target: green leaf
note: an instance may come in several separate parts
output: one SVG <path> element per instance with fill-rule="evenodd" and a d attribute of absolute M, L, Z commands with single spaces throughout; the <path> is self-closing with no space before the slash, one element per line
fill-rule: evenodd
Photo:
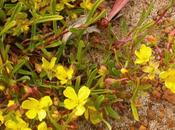
<path fill-rule="evenodd" d="M 14 9 L 9 21 L 9 22 L 13 21 L 18 13 L 19 12 L 21 11 L 22 7 L 22 3 L 20 2 L 18 2 L 15 7 L 15 9 Z"/>
<path fill-rule="evenodd" d="M 56 130 L 63 130 L 63 127 L 59 124 L 57 123 L 55 119 L 54 120 L 50 114 L 50 112 L 47 113 L 48 117 L 48 118 L 53 126 L 54 126 Z"/>
<path fill-rule="evenodd" d="M 18 72 L 19 74 L 26 75 L 32 75 L 32 72 L 22 69 L 19 69 Z"/>
<path fill-rule="evenodd" d="M 95 125 L 101 122 L 103 119 L 102 113 L 101 113 L 97 111 L 91 111 L 90 114 L 90 121 Z"/>
<path fill-rule="evenodd" d="M 15 81 L 19 82 L 22 81 L 27 81 L 28 80 L 29 82 L 30 78 L 29 76 L 23 76 Z"/>
<path fill-rule="evenodd" d="M 57 1 L 55 0 L 51 0 L 51 9 L 52 15 L 55 15 L 56 13 L 56 9 Z M 53 21 L 53 29 L 56 35 L 57 31 L 57 22 L 55 21 Z"/>
<path fill-rule="evenodd" d="M 1 9 L 0 10 L 0 20 L 1 20 L 5 19 L 6 15 L 4 11 Z"/>
<path fill-rule="evenodd" d="M 24 50 L 24 47 L 21 45 L 23 44 L 17 43 L 14 44 L 21 50 Z"/>
<path fill-rule="evenodd" d="M 4 4 L 4 0 L 0 0 L 0 8 L 2 8 Z"/>
<path fill-rule="evenodd" d="M 86 85 L 88 87 L 90 87 L 94 79 L 96 79 L 97 69 L 94 69 L 90 74 L 89 76 L 88 74 L 88 79 Z"/>
<path fill-rule="evenodd" d="M 19 12 L 21 11 L 22 7 L 22 3 L 20 2 L 19 1 L 16 5 L 14 11 L 13 9 L 13 13 L 8 21 L 8 23 L 7 21 L 4 27 L 0 33 L 0 36 L 4 35 L 7 31 L 16 25 L 16 21 L 14 20 L 16 16 L 18 13 Z"/>
<path fill-rule="evenodd" d="M 84 42 L 85 41 L 81 40 L 80 41 L 78 44 L 77 56 L 76 57 L 79 64 L 81 64 L 82 56 L 83 56 L 82 51 L 82 50 L 85 46 Z"/>
<path fill-rule="evenodd" d="M 88 26 L 96 22 L 105 16 L 107 11 L 106 10 L 102 10 L 104 11 L 100 12 L 100 14 L 98 14 L 98 15 L 93 17 L 90 22 L 87 23 Z"/>
<path fill-rule="evenodd" d="M 120 20 L 120 25 L 119 25 L 121 30 L 122 36 L 127 36 L 128 30 L 128 25 L 126 21 L 128 21 L 126 19 L 122 18 Z"/>
<path fill-rule="evenodd" d="M 19 63 L 14 66 L 12 73 L 12 75 L 16 73 L 26 62 L 26 60 L 24 59 L 22 60 L 20 60 Z"/>
<path fill-rule="evenodd" d="M 63 54 L 65 46 L 66 45 L 62 44 L 61 45 L 58 49 L 56 53 L 56 57 L 57 57 L 56 63 L 59 62 L 60 59 Z"/>
<path fill-rule="evenodd" d="M 131 103 L 131 107 L 133 116 L 136 121 L 139 121 L 139 118 L 137 109 L 134 102 L 132 100 Z"/>
<path fill-rule="evenodd" d="M 63 18 L 63 16 L 59 15 L 48 15 L 46 16 L 45 16 L 38 18 L 34 20 L 34 23 L 39 24 L 37 23 L 42 23 L 52 21 L 62 20 Z"/>
<path fill-rule="evenodd" d="M 100 106 L 104 100 L 105 98 L 105 96 L 103 95 L 99 95 L 101 96 L 98 96 L 95 102 L 95 106 L 98 111 L 100 107 Z"/>
<path fill-rule="evenodd" d="M 110 73 L 115 76 L 119 76 L 120 75 L 120 71 L 116 69 L 114 60 L 110 60 L 108 61 L 107 62 L 107 66 L 109 70 Z"/>
<path fill-rule="evenodd" d="M 13 21 L 7 23 L 1 31 L 0 34 L 0 36 L 4 35 L 7 31 L 16 25 L 16 21 L 13 20 Z"/>
<path fill-rule="evenodd" d="M 76 79 L 75 88 L 75 90 L 77 93 L 80 87 L 81 81 L 81 76 L 78 76 Z"/>
<path fill-rule="evenodd" d="M 133 92 L 132 101 L 135 101 L 138 95 L 139 89 L 139 85 L 138 85 L 134 88 Z"/>
<path fill-rule="evenodd" d="M 91 21 L 95 12 L 98 7 L 104 0 L 96 0 L 96 1 L 93 6 L 91 10 L 89 11 L 88 16 L 86 22 L 86 24 L 89 24 Z"/>
<path fill-rule="evenodd" d="M 111 106 L 107 105 L 106 107 L 105 105 L 105 108 L 107 115 L 111 116 L 110 117 L 115 119 L 118 120 L 120 119 L 120 115 L 114 110 L 113 109 Z"/>
<path fill-rule="evenodd" d="M 46 48 L 53 48 L 61 45 L 63 43 L 60 41 L 55 41 L 55 42 L 45 47 Z"/>
<path fill-rule="evenodd" d="M 141 15 L 140 19 L 137 25 L 138 26 L 140 26 L 146 19 L 150 14 L 152 11 L 154 7 L 154 3 L 153 1 L 145 11 L 144 9 Z"/>

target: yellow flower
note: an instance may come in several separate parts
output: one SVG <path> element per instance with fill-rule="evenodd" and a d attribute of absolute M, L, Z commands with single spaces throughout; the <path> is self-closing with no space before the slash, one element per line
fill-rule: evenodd
<path fill-rule="evenodd" d="M 22 106 L 23 109 L 27 109 L 29 110 L 25 113 L 28 118 L 31 119 L 35 119 L 33 118 L 38 117 L 38 118 L 41 122 L 46 116 L 46 111 L 48 108 L 48 107 L 52 105 L 52 101 L 50 97 L 49 96 L 45 96 L 43 97 L 39 100 L 39 101 L 33 98 L 29 98 L 28 100 L 23 101 Z"/>
<path fill-rule="evenodd" d="M 44 122 L 42 122 L 38 125 L 37 130 L 52 130 L 52 128 L 48 128 L 46 123 Z"/>
<path fill-rule="evenodd" d="M 0 83 L 0 91 L 3 91 L 5 89 L 4 85 L 1 85 Z"/>
<path fill-rule="evenodd" d="M 3 113 L 4 112 L 0 111 L 0 127 L 4 122 L 4 118 Z"/>
<path fill-rule="evenodd" d="M 55 63 L 57 58 L 55 57 L 52 58 L 50 62 L 48 61 L 43 57 L 42 58 L 42 66 L 43 70 L 47 73 L 47 75 L 50 80 L 54 77 L 55 67 Z"/>
<path fill-rule="evenodd" d="M 144 64 L 148 62 L 149 61 L 152 54 L 152 49 L 151 48 L 146 46 L 147 45 L 142 44 L 140 50 L 139 51 L 135 51 L 135 56 L 136 54 L 137 58 L 135 62 L 135 64 Z"/>
<path fill-rule="evenodd" d="M 18 116 L 16 116 L 12 119 L 10 119 L 5 122 L 6 129 L 4 130 L 33 130 L 29 128 L 28 129 L 28 124 L 21 118 Z"/>
<path fill-rule="evenodd" d="M 93 5 L 91 2 L 91 0 L 83 0 L 83 2 L 79 5 L 83 8 L 89 10 L 91 10 Z"/>
<path fill-rule="evenodd" d="M 15 101 L 13 100 L 9 100 L 7 106 L 9 107 L 15 104 Z"/>
<path fill-rule="evenodd" d="M 42 58 L 42 64 L 43 62 L 42 67 L 44 70 L 50 70 L 54 69 L 56 60 L 58 58 L 54 57 L 52 58 L 50 62 L 48 61 L 43 57 Z"/>
<path fill-rule="evenodd" d="M 160 73 L 160 78 L 165 81 L 165 86 L 169 89 L 174 93 L 175 93 L 175 69 L 169 69 L 168 71 L 164 71 Z"/>
<path fill-rule="evenodd" d="M 75 91 L 72 87 L 67 87 L 64 91 L 63 93 L 65 97 L 66 97 L 68 98 L 64 100 L 65 109 L 66 107 L 68 110 L 72 110 L 73 109 L 75 113 L 76 116 L 80 116 L 83 115 L 84 111 L 85 113 L 85 108 L 84 106 L 87 101 L 88 98 L 90 94 L 90 89 L 88 87 L 85 86 L 81 87 L 78 93 L 78 96 Z"/>
<path fill-rule="evenodd" d="M 148 73 L 148 78 L 152 80 L 156 77 L 154 76 L 159 73 L 158 66 L 159 68 L 159 63 L 157 62 L 152 62 L 152 60 L 149 64 L 149 66 L 147 66 L 143 67 L 143 72 Z"/>
<path fill-rule="evenodd" d="M 69 69 L 66 68 L 61 65 L 58 65 L 56 68 L 56 75 L 57 79 L 59 79 L 61 84 L 65 84 L 70 80 L 72 79 L 74 71 L 73 68 L 73 66 L 70 66 Z"/>
<path fill-rule="evenodd" d="M 122 74 L 128 73 L 128 70 L 125 68 L 123 68 L 120 70 Z"/>

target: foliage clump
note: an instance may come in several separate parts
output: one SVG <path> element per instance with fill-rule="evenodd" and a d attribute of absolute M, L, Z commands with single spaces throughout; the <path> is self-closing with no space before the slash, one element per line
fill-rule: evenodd
<path fill-rule="evenodd" d="M 140 20 L 135 28 L 129 32 L 126 20 L 122 18 L 120 20 L 120 34 L 114 34 L 112 24 L 109 24 L 107 28 L 99 27 L 98 23 L 105 16 L 107 11 L 102 8 L 104 0 L 59 0 L 61 1 L 53 0 L 0 0 L 0 95 L 1 99 L 0 106 L 0 128 L 7 130 L 55 130 L 75 129 L 79 126 L 76 121 L 81 117 L 95 125 L 103 122 L 109 129 L 113 129 L 107 121 L 107 117 L 120 121 L 123 110 L 119 106 L 126 103 L 130 105 L 134 119 L 139 122 L 137 102 L 143 93 L 150 92 L 157 87 L 162 87 L 162 90 L 168 89 L 175 94 L 175 68 L 174 64 L 175 48 L 174 30 L 170 30 L 166 35 L 163 31 L 158 31 L 165 27 L 167 23 L 161 22 L 159 20 L 153 20 L 147 19 L 153 8 L 153 3 L 151 3 L 147 10 L 143 12 Z M 99 64 L 92 54 L 94 50 L 101 52 L 102 57 Z M 173 2 L 168 5 L 166 10 L 171 9 Z M 171 20 L 169 26 L 175 21 Z"/>

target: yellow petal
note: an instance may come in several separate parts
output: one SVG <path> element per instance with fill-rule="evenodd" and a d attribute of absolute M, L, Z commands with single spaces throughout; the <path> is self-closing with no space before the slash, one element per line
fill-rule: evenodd
<path fill-rule="evenodd" d="M 34 109 L 30 109 L 32 110 L 29 110 L 25 113 L 28 118 L 30 119 L 34 119 L 36 116 L 38 111 Z"/>
<path fill-rule="evenodd" d="M 63 85 L 65 84 L 69 81 L 67 79 L 63 79 L 59 82 Z"/>
<path fill-rule="evenodd" d="M 165 81 L 165 86 L 169 89 L 174 93 L 175 93 L 175 82 Z"/>
<path fill-rule="evenodd" d="M 47 124 L 44 122 L 43 122 L 39 124 L 37 128 L 37 130 L 49 130 L 47 128 Z"/>
<path fill-rule="evenodd" d="M 90 89 L 88 87 L 84 86 L 82 87 L 81 87 L 78 93 L 78 98 L 80 102 L 84 101 L 85 100 L 89 97 L 90 93 Z"/>
<path fill-rule="evenodd" d="M 52 101 L 50 97 L 51 96 L 45 96 L 41 98 L 40 101 L 40 107 L 43 108 L 48 107 L 52 105 Z"/>
<path fill-rule="evenodd" d="M 84 114 L 83 113 L 85 112 L 85 107 L 81 105 L 79 105 L 76 109 L 75 114 L 76 116 L 80 116 Z"/>
<path fill-rule="evenodd" d="M 73 66 L 69 66 L 71 67 L 67 70 L 67 76 L 69 80 L 72 79 L 74 71 L 73 68 Z"/>
<path fill-rule="evenodd" d="M 142 58 L 146 58 L 146 59 L 150 57 L 152 54 L 152 50 L 149 46 L 148 48 L 145 44 L 142 44 L 140 49 L 141 55 Z"/>
<path fill-rule="evenodd" d="M 49 69 L 53 69 L 55 65 L 56 59 L 58 58 L 54 57 L 53 57 L 50 62 L 49 65 Z"/>
<path fill-rule="evenodd" d="M 15 104 L 15 101 L 13 100 L 9 100 L 7 106 L 8 107 L 9 107 Z"/>
<path fill-rule="evenodd" d="M 1 56 L 0 57 L 0 66 L 3 64 Z"/>
<path fill-rule="evenodd" d="M 33 98 L 29 98 L 29 99 L 22 102 L 22 108 L 25 109 L 37 109 L 39 106 L 39 101 Z"/>
<path fill-rule="evenodd" d="M 3 91 L 5 88 L 5 86 L 0 84 L 0 91 Z"/>
<path fill-rule="evenodd" d="M 16 117 L 16 122 L 17 120 L 16 124 L 18 128 L 27 128 L 28 126 L 28 124 L 21 118 L 17 116 Z"/>
<path fill-rule="evenodd" d="M 136 59 L 135 64 L 141 64 L 145 63 L 145 61 L 141 59 Z"/>
<path fill-rule="evenodd" d="M 43 56 L 42 58 L 42 68 L 46 70 L 49 68 L 49 63 Z"/>
<path fill-rule="evenodd" d="M 165 79 L 170 75 L 166 72 L 165 71 L 161 72 L 159 76 L 160 76 L 161 79 Z"/>
<path fill-rule="evenodd" d="M 65 80 L 67 78 L 67 74 L 65 69 L 62 65 L 58 65 L 56 69 L 56 75 L 57 79 L 61 80 Z"/>
<path fill-rule="evenodd" d="M 139 59 L 141 59 L 141 55 L 139 51 L 138 52 L 136 49 L 135 54 Z"/>
<path fill-rule="evenodd" d="M 16 122 L 12 121 L 13 120 L 8 120 L 7 122 L 6 120 L 5 126 L 10 129 L 14 130 L 18 129 L 17 128 Z"/>
<path fill-rule="evenodd" d="M 148 48 L 145 44 L 142 44 L 139 51 L 135 51 L 135 56 L 136 54 L 137 58 L 135 62 L 137 64 L 144 64 L 149 61 L 150 58 L 152 54 L 152 50 L 149 46 Z"/>
<path fill-rule="evenodd" d="M 150 73 L 152 73 L 154 69 L 155 68 L 153 68 L 149 66 L 145 66 L 144 68 L 143 66 L 143 72 Z"/>
<path fill-rule="evenodd" d="M 67 87 L 64 91 L 63 93 L 65 97 L 69 98 L 70 99 L 75 101 L 78 100 L 77 94 L 76 94 L 74 89 L 71 87 Z"/>
<path fill-rule="evenodd" d="M 3 124 L 4 123 L 4 119 L 2 111 L 0 111 L 0 124 Z"/>
<path fill-rule="evenodd" d="M 38 113 L 38 117 L 39 121 L 42 121 L 46 116 L 46 111 L 42 109 L 42 111 L 41 109 Z"/>
<path fill-rule="evenodd" d="M 42 68 L 45 70 L 50 70 L 54 68 L 55 64 L 57 58 L 55 57 L 52 58 L 50 62 L 48 61 L 43 57 L 42 58 Z"/>
<path fill-rule="evenodd" d="M 76 107 L 78 103 L 78 102 L 75 101 L 70 99 L 65 99 L 64 102 L 65 109 L 66 107 L 69 111 L 70 110 Z"/>
<path fill-rule="evenodd" d="M 21 130 L 33 130 L 30 128 L 24 128 Z"/>

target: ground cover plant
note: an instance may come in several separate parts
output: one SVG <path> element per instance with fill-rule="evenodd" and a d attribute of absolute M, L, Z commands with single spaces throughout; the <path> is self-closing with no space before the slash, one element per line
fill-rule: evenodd
<path fill-rule="evenodd" d="M 129 31 L 126 19 L 120 18 L 120 34 L 114 33 L 110 21 L 113 18 L 105 19 L 108 12 L 104 3 L 106 0 L 58 0 L 0 0 L 0 98 L 0 128 L 8 130 L 55 130 L 78 129 L 78 125 L 77 120 L 86 120 L 94 125 L 101 123 L 105 124 L 106 128 L 111 130 L 112 128 L 107 119 L 111 118 L 117 121 L 121 119 L 123 106 L 127 104 L 127 109 L 133 113 L 133 120 L 139 121 L 139 116 L 138 112 L 139 106 L 139 97 L 147 92 L 152 92 L 158 85 L 162 89 L 166 89 L 175 94 L 175 68 L 174 64 L 175 48 L 175 40 L 174 19 L 163 19 L 164 16 L 171 11 L 174 4 L 174 0 L 170 1 L 161 13 L 154 19 L 148 17 L 154 8 L 154 1 L 150 3 L 148 8 L 144 10 L 136 27 Z M 98 52 L 97 56 L 91 53 L 94 50 Z M 100 62 L 93 58 L 95 57 L 100 58 Z"/>

